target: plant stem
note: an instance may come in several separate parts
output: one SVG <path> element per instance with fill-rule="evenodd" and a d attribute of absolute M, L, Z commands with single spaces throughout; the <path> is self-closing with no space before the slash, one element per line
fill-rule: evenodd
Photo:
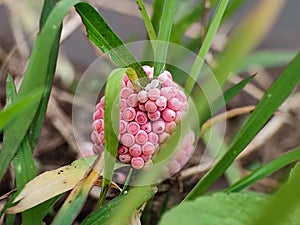
<path fill-rule="evenodd" d="M 129 183 L 132 175 L 133 170 L 131 167 L 126 180 L 123 188 L 121 192 L 121 195 L 124 194 L 127 189 Z"/>

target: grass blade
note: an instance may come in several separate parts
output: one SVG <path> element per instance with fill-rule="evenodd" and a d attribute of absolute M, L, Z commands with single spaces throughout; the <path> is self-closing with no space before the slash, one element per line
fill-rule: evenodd
<path fill-rule="evenodd" d="M 156 32 L 157 34 L 159 29 L 159 24 L 160 22 L 163 9 L 164 4 L 164 0 L 155 0 L 153 4 L 153 13 L 151 21 L 153 25 L 154 29 Z"/>
<path fill-rule="evenodd" d="M 300 160 L 300 148 L 297 148 L 293 150 L 276 159 L 267 164 L 256 169 L 231 186 L 224 190 L 226 192 L 237 192 L 242 190 L 248 187 L 253 184 L 257 181 L 265 177 L 266 177 L 282 168 L 290 164 L 299 160 Z"/>
<path fill-rule="evenodd" d="M 203 63 L 211 45 L 213 38 L 215 35 L 220 25 L 222 17 L 229 2 L 229 0 L 220 0 L 214 16 L 208 30 L 207 34 L 198 54 L 198 56 L 195 61 L 192 67 L 189 78 L 188 79 L 185 86 L 185 90 L 187 94 L 191 94 L 192 91 L 198 76 L 202 68 L 203 64 Z"/>
<path fill-rule="evenodd" d="M 126 46 L 117 35 L 109 26 L 101 16 L 92 6 L 85 2 L 81 2 L 75 6 L 76 10 L 81 17 L 82 21 L 86 28 L 89 39 L 106 54 L 108 54 L 115 63 L 121 68 L 130 67 L 136 71 L 139 78 L 144 78 L 147 82 L 147 76 L 141 66 Z"/>
<path fill-rule="evenodd" d="M 137 3 L 143 19 L 145 24 L 146 29 L 148 34 L 148 36 L 151 41 L 155 41 L 157 38 L 155 31 L 148 14 L 146 10 L 145 6 L 143 2 L 143 0 L 136 0 L 136 4 Z"/>
<path fill-rule="evenodd" d="M 54 10 L 50 14 L 43 28 L 37 38 L 31 54 L 30 60 L 25 73 L 16 101 L 24 96 L 36 93 L 37 89 L 44 88 L 48 78 L 47 77 L 48 72 L 55 62 L 50 62 L 49 59 L 53 51 L 53 45 L 57 39 L 57 36 L 61 29 L 61 23 L 65 15 L 74 4 L 79 2 L 79 0 L 71 0 L 69 1 L 61 1 L 56 5 Z M 24 138 L 40 106 L 41 96 L 39 101 L 34 101 L 22 116 L 15 119 L 13 123 L 6 132 L 3 142 L 2 150 L 0 153 L 0 180 L 1 180 L 9 164 Z"/>
<path fill-rule="evenodd" d="M 192 8 L 187 15 L 186 15 L 180 20 L 176 23 L 175 23 L 173 27 L 172 38 L 171 40 L 177 43 L 181 43 L 181 40 L 184 34 L 188 28 L 189 28 L 202 17 L 204 8 L 203 6 L 203 2 L 201 1 L 198 5 Z M 210 8 L 214 7 L 218 2 L 218 0 L 210 0 Z"/>
<path fill-rule="evenodd" d="M 123 76 L 127 69 L 115 69 L 110 75 L 106 85 L 105 94 L 104 117 L 104 131 L 105 149 L 104 156 L 105 164 L 103 178 L 103 186 L 99 203 L 100 206 L 104 202 L 112 177 L 116 159 L 119 142 L 118 138 L 119 132 L 119 118 L 120 110 L 119 106 L 120 98 L 120 92 L 122 81 Z"/>
<path fill-rule="evenodd" d="M 41 97 L 41 92 L 37 92 L 39 93 L 29 95 L 22 98 L 17 99 L 15 103 L 0 111 L 0 131 L 1 131 L 6 127 L 11 126 L 11 125 L 15 120 L 15 119 L 21 115 L 23 115 L 34 105 L 38 102 L 40 97 Z M 2 151 L 0 153 L 0 162 L 4 161 L 5 159 L 10 161 L 8 163 L 2 164 L 1 163 L 0 171 L 3 170 L 7 170 L 2 167 L 10 162 L 14 155 L 15 154 L 11 154 L 11 152 L 4 152 L 2 147 Z M 9 156 L 6 155 L 9 154 Z M 5 171 L 2 172 L 5 173 Z M 4 159 L 1 158 L 3 157 Z"/>
<path fill-rule="evenodd" d="M 87 216 L 81 224 L 82 225 L 102 225 L 107 224 L 107 222 L 111 217 L 113 214 L 114 209 L 118 206 L 121 199 L 124 198 L 124 195 L 120 195 L 122 196 L 119 196 L 110 201 L 106 204 L 100 208 L 99 208 L 93 212 L 88 216 Z"/>
<path fill-rule="evenodd" d="M 188 195 L 185 200 L 194 199 L 199 196 L 203 194 L 212 183 L 222 175 L 227 168 L 231 165 L 234 160 L 239 154 L 255 136 L 277 109 L 283 102 L 292 91 L 300 79 L 300 53 L 299 53 L 281 75 L 269 89 L 261 100 L 252 114 L 238 135 L 230 146 L 227 152 L 218 162 L 197 184 L 194 188 Z"/>
<path fill-rule="evenodd" d="M 36 170 L 32 153 L 32 149 L 29 143 L 27 135 L 22 142 L 13 160 L 13 164 L 16 182 L 16 186 L 17 190 L 21 190 L 25 185 L 25 184 L 36 176 Z M 37 224 L 37 225 L 41 223 L 41 219 L 35 215 L 39 215 L 37 209 L 32 209 L 22 213 L 22 223 L 25 225 L 32 225 Z M 7 100 L 7 105 L 13 104 L 15 101 L 17 96 L 16 89 L 12 77 L 8 75 L 6 88 L 7 88 L 6 94 Z"/>
<path fill-rule="evenodd" d="M 177 0 L 166 0 L 164 6 L 160 23 L 160 27 L 158 35 L 158 41 L 156 44 L 155 58 L 154 67 L 154 76 L 157 76 L 163 71 L 165 64 L 167 56 L 168 48 L 168 43 L 170 38 L 174 16 L 176 8 Z"/>
<path fill-rule="evenodd" d="M 254 79 L 255 75 L 253 75 L 241 81 L 235 85 L 225 92 L 223 96 L 221 96 L 214 101 L 211 106 L 213 112 L 217 112 L 226 104 L 238 94 L 239 94 L 248 83 Z"/>
<path fill-rule="evenodd" d="M 44 95 L 40 103 L 39 107 L 31 124 L 30 128 L 30 132 L 26 135 L 30 143 L 31 147 L 31 151 L 33 151 L 35 145 L 38 137 L 40 133 L 44 119 L 48 103 L 51 91 L 52 83 L 56 68 L 56 60 L 57 62 L 59 44 L 61 31 L 61 25 L 53 41 L 52 46 L 52 50 L 48 56 L 48 67 L 47 72 L 45 75 L 44 91 Z M 40 31 L 43 28 L 50 14 L 56 5 L 60 0 L 51 0 L 49 1 L 44 1 L 44 3 L 40 20 Z"/>

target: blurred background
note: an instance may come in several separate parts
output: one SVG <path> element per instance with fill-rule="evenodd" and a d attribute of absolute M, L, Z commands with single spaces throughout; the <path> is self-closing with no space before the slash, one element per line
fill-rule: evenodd
<path fill-rule="evenodd" d="M 79 17 L 73 9 L 68 14 L 65 19 L 57 68 L 51 98 L 44 125 L 34 154 L 39 172 L 49 170 L 70 163 L 79 157 L 77 144 L 81 145 L 89 151 L 91 147 L 91 142 L 76 143 L 73 135 L 72 116 L 72 107 L 75 90 L 81 76 L 94 60 L 102 54 L 87 38 Z M 250 63 L 247 68 L 231 78 L 229 85 L 237 82 L 257 72 L 257 75 L 241 94 L 236 97 L 226 106 L 228 110 L 244 106 L 250 106 L 255 105 L 270 85 L 283 70 L 285 66 L 300 49 L 300 18 L 299 14 L 300 0 L 287 0 L 273 27 L 254 52 L 262 53 L 253 55 L 254 59 L 249 57 L 255 62 L 259 61 L 264 63 Z M 38 32 L 39 18 L 43 3 L 37 0 L 0 0 L 0 110 L 5 104 L 5 85 L 7 74 L 11 73 L 18 87 L 22 79 L 34 41 Z M 297 89 L 256 139 L 250 144 L 240 157 L 236 167 L 240 174 L 244 174 L 260 165 L 270 161 L 286 151 L 300 144 L 300 95 Z M 121 38 L 126 43 L 147 39 L 147 33 L 135 0 L 92 0 L 92 4 L 97 8 L 108 23 Z M 166 205 L 170 206 L 178 201 L 188 192 L 204 173 L 208 167 L 199 167 L 197 157 L 193 158 L 183 171 L 161 185 L 159 189 L 159 193 L 153 201 L 152 211 L 154 219 L 159 217 L 160 211 Z M 208 61 L 213 59 L 216 52 L 221 52 L 232 30 L 245 14 L 249 12 L 261 0 L 247 0 L 240 7 L 222 26 L 215 38 Z M 193 45 L 187 45 L 193 40 L 197 40 L 201 31 L 201 18 L 185 32 L 182 45 L 186 46 L 196 53 L 200 46 L 200 41 Z M 274 190 L 285 177 L 284 170 L 268 178 L 264 179 L 252 187 L 257 190 L 268 192 Z M 179 0 L 179 5 L 175 18 L 175 23 L 183 18 L 191 9 L 200 4 L 201 0 Z M 247 116 L 238 116 L 227 121 L 226 140 L 229 142 Z M 0 187 L 0 196 L 13 188 L 13 180 L 9 172 Z M 226 177 L 222 177 L 213 188 L 222 188 L 226 186 L 228 181 Z M 153 1 L 148 0 L 144 1 L 151 16 Z M 199 152 L 194 155 L 200 156 L 204 143 L 200 142 Z M 83 210 L 82 215 L 90 211 L 94 204 Z M 208 18 L 212 15 L 214 8 L 208 12 Z M 261 56 L 263 60 L 256 60 Z M 1 149 L 2 136 L 0 142 Z M 96 201 L 91 198 L 91 202 Z"/>

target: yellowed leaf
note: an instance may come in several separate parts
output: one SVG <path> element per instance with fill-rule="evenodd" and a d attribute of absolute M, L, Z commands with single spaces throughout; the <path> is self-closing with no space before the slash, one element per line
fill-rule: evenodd
<path fill-rule="evenodd" d="M 86 172 L 92 164 L 96 158 L 96 156 L 90 156 L 92 157 L 83 158 L 75 161 L 70 165 L 61 167 L 55 170 L 48 171 L 41 174 L 29 182 L 20 193 L 16 198 L 13 203 L 19 203 L 14 206 L 7 209 L 6 213 L 13 214 L 21 212 L 33 207 L 39 204 L 56 196 L 74 188 L 79 181 L 83 178 Z"/>

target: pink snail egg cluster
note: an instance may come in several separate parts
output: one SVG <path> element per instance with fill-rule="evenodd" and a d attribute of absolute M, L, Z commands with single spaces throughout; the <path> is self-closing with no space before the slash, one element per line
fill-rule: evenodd
<path fill-rule="evenodd" d="M 126 74 L 124 75 L 120 94 L 120 101 L 119 148 L 117 152 L 117 159 L 124 163 L 131 164 L 134 169 L 141 169 L 147 165 L 151 165 L 152 156 L 159 150 L 160 145 L 170 138 L 170 134 L 180 122 L 183 115 L 188 109 L 189 105 L 185 94 L 173 80 L 170 72 L 165 71 L 158 76 L 157 79 L 153 79 L 153 68 L 144 65 L 143 68 L 150 79 L 150 83 L 145 86 L 142 91 L 137 91 L 133 86 Z M 185 165 L 193 151 L 194 133 L 190 130 L 185 136 L 183 141 L 176 150 L 176 156 L 168 166 L 168 173 L 173 174 L 177 172 Z M 96 106 L 96 110 L 93 116 L 94 121 L 93 126 L 94 130 L 91 137 L 94 144 L 93 150 L 97 155 L 103 151 L 104 141 L 104 104 L 105 98 L 104 95 Z"/>

